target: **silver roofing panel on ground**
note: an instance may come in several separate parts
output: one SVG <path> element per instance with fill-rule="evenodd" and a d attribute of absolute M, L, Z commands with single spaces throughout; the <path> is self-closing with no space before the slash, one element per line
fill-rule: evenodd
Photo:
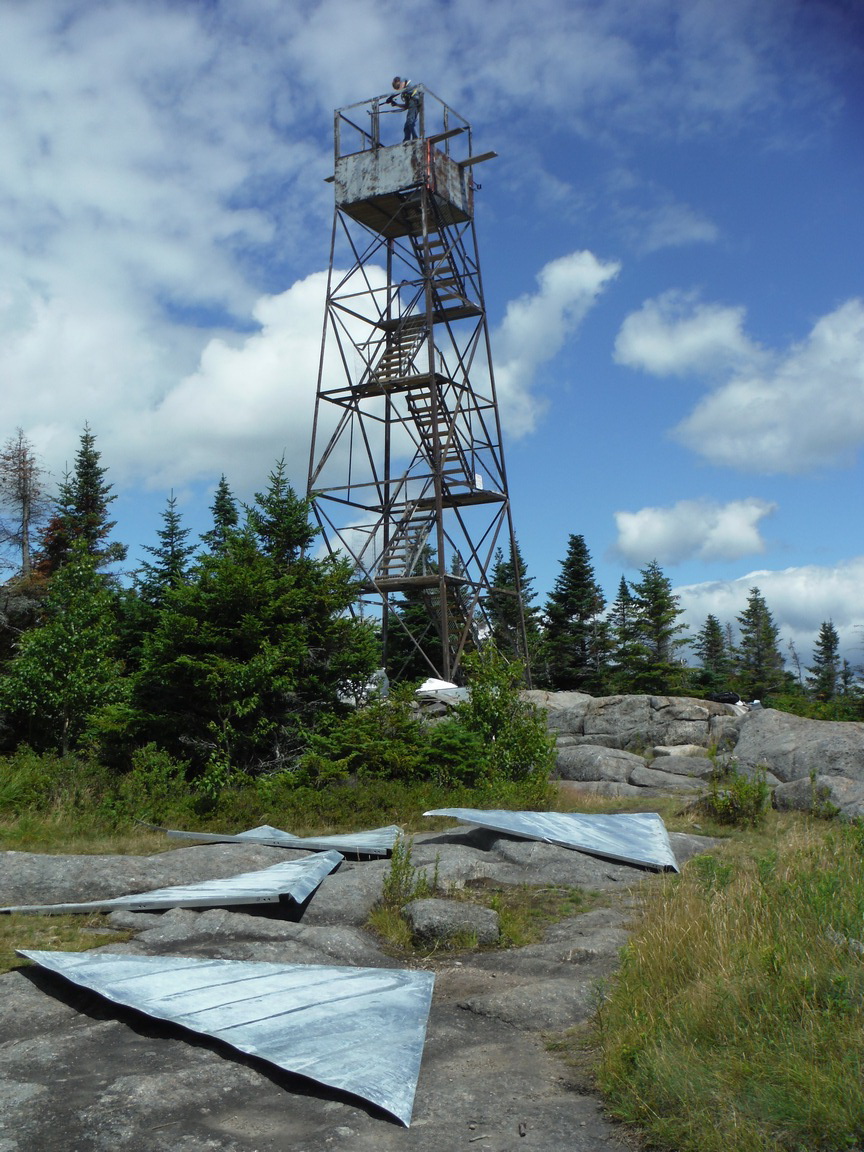
<path fill-rule="evenodd" d="M 269 825 L 258 827 L 235 834 L 203 833 L 169 829 L 164 829 L 170 838 L 217 843 L 229 842 L 254 843 L 268 846 L 317 851 L 333 849 L 347 855 L 360 855 L 384 857 L 390 853 L 401 829 L 395 825 L 354 833 L 347 833 L 318 837 L 297 837 Z"/>
<path fill-rule="evenodd" d="M 592 814 L 443 808 L 426 812 L 425 816 L 448 816 L 466 823 L 524 838 L 550 843 L 609 859 L 657 870 L 679 870 L 665 826 L 658 813 Z"/>
<path fill-rule="evenodd" d="M 301 904 L 344 859 L 339 852 L 330 851 L 295 861 L 284 862 L 263 870 L 186 885 L 180 885 L 115 898 L 77 903 L 43 905 L 15 906 L 0 909 L 1 913 L 25 913 L 60 914 L 123 909 L 129 911 L 155 911 L 177 907 L 196 908 L 278 903 L 285 896 Z"/>
<path fill-rule="evenodd" d="M 288 1071 L 372 1102 L 408 1126 L 411 1118 L 434 982 L 432 973 L 404 970 L 300 965 L 85 952 L 18 951 L 21 956 L 115 1002 L 219 1040 Z"/>

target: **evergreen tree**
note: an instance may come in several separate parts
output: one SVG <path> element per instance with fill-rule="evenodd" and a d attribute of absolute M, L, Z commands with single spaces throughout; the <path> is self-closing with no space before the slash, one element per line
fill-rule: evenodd
<path fill-rule="evenodd" d="M 486 600 L 486 610 L 493 640 L 500 653 L 509 659 L 524 661 L 530 670 L 536 668 L 541 639 L 539 613 L 535 603 L 537 597 L 517 540 L 507 561 L 501 549 L 496 550 L 489 579 L 492 589 Z M 517 588 L 521 589 L 521 595 L 527 650 L 522 651 L 519 598 Z"/>
<path fill-rule="evenodd" d="M 727 645 L 726 632 L 716 617 L 709 614 L 694 641 L 694 651 L 700 662 L 700 671 L 696 679 L 700 687 L 707 695 L 728 689 L 732 668 L 732 657 Z"/>
<path fill-rule="evenodd" d="M 223 472 L 217 487 L 210 508 L 213 520 L 213 527 L 201 537 L 202 541 L 211 552 L 218 552 L 224 548 L 229 534 L 236 531 L 239 521 L 239 515 L 237 505 Z"/>
<path fill-rule="evenodd" d="M 783 656 L 778 647 L 779 630 L 758 587 L 750 589 L 746 610 L 737 617 L 740 629 L 740 638 L 735 655 L 735 670 L 737 689 L 744 699 L 762 699 L 772 692 L 782 690 L 785 680 Z"/>
<path fill-rule="evenodd" d="M 87 424 L 81 436 L 73 472 L 65 475 L 59 490 L 54 513 L 44 534 L 38 568 L 45 575 L 51 575 L 66 562 L 75 543 L 80 540 L 89 554 L 95 559 L 97 568 L 125 559 L 127 550 L 125 545 L 107 540 L 117 522 L 108 520 L 108 507 L 116 497 L 110 484 L 105 481 L 106 469 L 100 465 L 101 455 L 95 447 L 95 437 Z"/>
<path fill-rule="evenodd" d="M 839 652 L 840 639 L 832 621 L 824 621 L 821 626 L 813 655 L 813 665 L 807 669 L 811 674 L 807 679 L 807 685 L 815 700 L 828 701 L 833 699 L 837 693 L 841 669 L 841 660 Z"/>
<path fill-rule="evenodd" d="M 386 654 L 386 672 L 392 682 L 420 680 L 440 675 L 441 659 L 441 643 L 438 617 L 440 609 L 437 588 L 417 586 L 405 589 L 396 601 L 391 599 L 388 620 Z M 412 576 L 433 575 L 437 573 L 437 564 L 433 557 L 431 545 L 426 544 L 412 570 Z"/>
<path fill-rule="evenodd" d="M 629 693 L 634 668 L 645 660 L 647 654 L 641 639 L 638 608 L 629 583 L 622 573 L 616 598 L 610 608 L 606 621 L 609 631 L 610 663 L 609 687 L 617 693 Z"/>
<path fill-rule="evenodd" d="M 254 504 L 247 509 L 247 523 L 257 538 L 262 552 L 279 564 L 290 565 L 296 563 L 310 546 L 318 532 L 310 520 L 311 502 L 297 496 L 287 477 L 285 462 L 283 457 L 270 474 L 267 489 L 262 493 L 256 493 Z"/>
<path fill-rule="evenodd" d="M 191 530 L 182 527 L 182 519 L 176 508 L 176 499 L 172 490 L 162 515 L 163 527 L 156 532 L 160 543 L 156 546 L 144 545 L 144 550 L 154 558 L 154 562 L 143 562 L 138 573 L 138 585 L 142 598 L 157 606 L 162 603 L 168 590 L 179 586 L 188 579 L 191 558 L 195 552 L 195 547 L 186 543 Z"/>
<path fill-rule="evenodd" d="M 629 692 L 671 694 L 682 691 L 685 675 L 685 669 L 679 652 L 689 641 L 679 635 L 685 630 L 685 625 L 678 620 L 681 615 L 679 598 L 673 594 L 671 582 L 655 559 L 639 572 L 641 579 L 631 585 L 635 614 L 637 640 L 629 670 Z"/>
<path fill-rule="evenodd" d="M 113 596 L 96 570 L 97 561 L 88 551 L 85 541 L 80 540 L 73 544 L 66 562 L 53 579 L 45 603 L 44 622 L 22 636 L 17 655 L 10 661 L 0 681 L 0 703 L 16 735 L 38 749 L 55 749 L 66 755 L 81 735 L 88 719 L 98 708 L 122 699 L 126 691 L 118 658 Z"/>
<path fill-rule="evenodd" d="M 589 553 L 583 535 L 570 535 L 568 549 L 546 607 L 545 643 L 544 647 L 546 676 L 551 687 L 557 690 L 571 689 L 595 694 L 602 691 L 604 682 L 605 626 L 601 616 L 605 606 L 605 598 L 595 576 Z"/>
<path fill-rule="evenodd" d="M 200 770 L 213 763 L 256 772 L 290 766 L 304 742 L 306 728 L 323 709 L 336 709 L 341 689 L 368 678 L 380 659 L 373 631 L 347 614 L 357 594 L 350 563 L 340 558 L 313 559 L 303 554 L 315 533 L 303 514 L 307 503 L 296 496 L 278 465 L 265 492 L 257 496 L 242 528 L 227 535 L 222 550 L 202 556 L 186 581 L 168 590 L 154 630 L 144 640 L 140 667 L 134 679 L 133 705 L 142 735 L 191 760 Z"/>

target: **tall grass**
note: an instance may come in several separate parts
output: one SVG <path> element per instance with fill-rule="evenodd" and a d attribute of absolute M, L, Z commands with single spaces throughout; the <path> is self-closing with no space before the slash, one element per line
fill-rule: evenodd
<path fill-rule="evenodd" d="M 773 846 L 750 856 L 701 856 L 690 862 L 682 875 L 645 894 L 644 921 L 624 951 L 621 971 L 600 1009 L 597 1024 L 599 1084 L 616 1116 L 643 1126 L 654 1146 L 681 1152 L 798 1152 L 859 1147 L 864 1134 L 864 944 L 864 831 L 859 827 L 798 821 L 775 839 Z"/>
<path fill-rule="evenodd" d="M 516 781 L 497 779 L 476 788 L 421 781 L 338 779 L 321 788 L 299 783 L 291 772 L 255 778 L 234 772 L 218 790 L 202 791 L 195 780 L 187 781 L 183 767 L 151 744 L 135 753 L 132 771 L 120 776 L 86 757 L 39 755 L 26 748 L 0 760 L 0 848 L 60 852 L 150 852 L 171 846 L 164 838 L 141 828 L 140 821 L 190 830 L 235 832 L 261 824 L 270 824 L 299 835 L 328 833 L 394 823 L 408 830 L 432 830 L 442 822 L 423 819 L 425 809 L 448 806 L 529 808 L 545 806 L 548 785 L 535 776 Z"/>

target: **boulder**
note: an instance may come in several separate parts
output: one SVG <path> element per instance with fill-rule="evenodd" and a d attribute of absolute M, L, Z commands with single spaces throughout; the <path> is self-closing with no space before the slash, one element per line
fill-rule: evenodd
<path fill-rule="evenodd" d="M 620 749 L 603 747 L 594 745 L 581 745 L 559 748 L 556 759 L 555 776 L 563 780 L 582 781 L 612 781 L 622 783 L 628 782 L 632 771 L 638 766 L 645 766 L 644 758 Z"/>
<path fill-rule="evenodd" d="M 739 737 L 734 752 L 739 767 L 749 771 L 763 765 L 783 783 L 816 775 L 845 777 L 855 781 L 864 781 L 864 723 L 811 720 L 770 709 L 759 709 L 751 712 L 741 720 Z"/>
<path fill-rule="evenodd" d="M 552 732 L 566 734 L 581 734 L 583 718 L 594 698 L 589 695 L 577 692 L 554 692 L 534 690 L 521 693 L 523 699 L 546 712 L 548 730 Z"/>
<path fill-rule="evenodd" d="M 499 915 L 493 909 L 463 901 L 435 898 L 425 898 L 410 902 L 402 910 L 416 942 L 429 945 L 444 944 L 459 938 L 475 937 L 478 945 L 491 945 L 497 943 L 500 935 Z"/>
<path fill-rule="evenodd" d="M 630 783 L 637 786 L 664 790 L 670 792 L 689 792 L 702 791 L 704 786 L 701 782 L 691 777 L 658 770 L 643 766 L 633 770 L 630 779 Z"/>
<path fill-rule="evenodd" d="M 606 744 L 631 751 L 639 751 L 657 746 L 669 747 L 688 744 L 707 748 L 717 742 L 719 734 L 726 734 L 735 728 L 736 721 L 728 706 L 709 701 L 661 696 L 636 695 L 604 697 L 592 700 L 583 720 L 583 733 L 598 744 Z"/>
<path fill-rule="evenodd" d="M 836 815 L 843 819 L 855 819 L 864 812 L 864 782 L 838 776 L 818 774 L 812 777 L 800 778 L 777 786 L 773 793 L 773 806 L 781 810 L 811 811 L 819 815 L 829 816 Z"/>

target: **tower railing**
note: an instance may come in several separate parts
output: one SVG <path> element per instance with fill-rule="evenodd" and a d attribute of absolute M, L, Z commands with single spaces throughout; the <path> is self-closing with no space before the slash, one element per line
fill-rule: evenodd
<path fill-rule="evenodd" d="M 335 159 L 398 143 L 402 137 L 401 122 L 393 117 L 407 113 L 397 92 L 387 94 L 336 109 L 334 131 Z M 421 85 L 420 105 L 417 127 L 419 138 L 433 138 L 438 146 L 449 155 L 452 147 L 457 160 L 471 155 L 471 125 L 429 89 Z"/>

